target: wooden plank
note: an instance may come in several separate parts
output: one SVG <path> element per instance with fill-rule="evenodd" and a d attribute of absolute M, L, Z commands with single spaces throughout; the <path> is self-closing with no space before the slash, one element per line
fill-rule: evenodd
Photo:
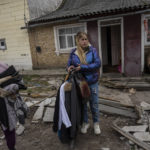
<path fill-rule="evenodd" d="M 26 103 L 28 107 L 32 107 L 41 102 L 42 101 L 33 100 L 35 101 L 28 101 L 24 102 Z"/>
<path fill-rule="evenodd" d="M 39 106 L 33 117 L 32 121 L 33 123 L 38 122 L 41 118 L 42 120 L 43 115 L 44 107 L 42 104 L 40 107 Z"/>
<path fill-rule="evenodd" d="M 49 105 L 52 101 L 52 99 L 50 98 L 46 98 L 46 99 L 42 101 L 42 102 L 37 105 L 39 106 L 44 106 Z"/>
<path fill-rule="evenodd" d="M 125 110 L 113 107 L 101 104 L 99 104 L 99 108 L 101 112 L 103 112 L 111 114 L 121 115 L 127 117 L 134 118 L 138 118 L 137 114 L 135 112 L 127 110 Z"/>
<path fill-rule="evenodd" d="M 99 99 L 99 103 L 102 104 L 115 107 L 118 108 L 120 108 L 128 110 L 133 111 L 134 107 L 133 105 L 129 105 L 120 103 L 118 102 L 112 101 L 105 99 Z"/>
<path fill-rule="evenodd" d="M 127 138 L 138 145 L 146 150 L 150 150 L 150 146 L 147 144 L 137 139 L 131 134 L 122 130 L 121 128 L 117 126 L 117 122 L 119 120 L 114 121 L 116 122 L 113 122 L 112 128 Z"/>
<path fill-rule="evenodd" d="M 112 101 L 121 102 L 119 100 L 115 99 L 109 97 L 99 96 L 99 98 L 104 99 L 110 100 Z"/>
<path fill-rule="evenodd" d="M 43 120 L 45 122 L 53 122 L 54 108 L 47 107 L 44 115 Z"/>
<path fill-rule="evenodd" d="M 56 95 L 56 91 L 52 92 L 50 95 L 49 93 L 49 97 L 52 97 Z M 38 105 L 36 105 L 42 102 L 43 101 L 45 101 L 45 99 L 42 100 L 35 104 L 30 107 L 36 106 L 40 106 Z"/>

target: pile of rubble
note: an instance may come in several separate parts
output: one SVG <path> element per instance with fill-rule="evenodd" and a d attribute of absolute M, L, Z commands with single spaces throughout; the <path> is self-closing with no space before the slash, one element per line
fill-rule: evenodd
<path fill-rule="evenodd" d="M 101 78 L 100 82 L 105 86 L 107 87 L 119 89 L 129 89 L 133 88 L 137 90 L 150 90 L 150 77 L 118 77 L 120 78 L 113 77 L 115 78 L 103 77 L 105 78 Z"/>
<path fill-rule="evenodd" d="M 140 106 L 136 106 L 136 109 L 139 115 L 139 120 L 138 120 L 136 125 L 132 126 L 125 126 L 121 128 L 117 124 L 121 121 L 118 119 L 113 123 L 112 128 L 118 132 L 126 138 L 129 139 L 129 143 L 130 143 L 132 147 L 134 147 L 135 150 L 150 150 L 150 104 L 146 103 L 147 102 L 142 102 Z"/>

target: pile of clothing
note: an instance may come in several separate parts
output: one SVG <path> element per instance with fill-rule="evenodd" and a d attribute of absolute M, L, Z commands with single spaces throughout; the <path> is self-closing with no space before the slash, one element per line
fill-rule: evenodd
<path fill-rule="evenodd" d="M 54 117 L 53 121 L 54 121 L 53 127 L 53 131 L 58 133 L 58 136 L 61 142 L 64 143 L 69 143 L 76 138 L 78 131 L 82 123 L 83 119 L 83 109 L 84 103 L 85 103 L 89 100 L 90 96 L 90 90 L 87 83 L 82 75 L 78 72 L 74 72 L 69 76 L 68 80 L 63 83 L 60 87 L 58 91 L 55 106 Z"/>
<path fill-rule="evenodd" d="M 5 131 L 9 132 L 14 131 L 16 127 L 17 122 L 18 120 L 20 124 L 24 125 L 27 114 L 28 109 L 27 106 L 22 98 L 19 93 L 20 88 L 21 89 L 25 90 L 26 88 L 26 87 L 23 82 L 22 76 L 19 73 L 14 67 L 15 66 L 8 66 L 7 64 L 1 63 L 0 64 L 0 124 L 4 133 L 6 133 Z M 7 136 L 6 134 L 5 136 Z"/>

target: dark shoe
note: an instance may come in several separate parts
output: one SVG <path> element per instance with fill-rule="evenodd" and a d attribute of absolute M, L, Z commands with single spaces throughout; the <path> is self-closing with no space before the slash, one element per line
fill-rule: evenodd
<path fill-rule="evenodd" d="M 70 143 L 70 148 L 71 150 L 75 149 L 75 140 L 71 140 Z"/>

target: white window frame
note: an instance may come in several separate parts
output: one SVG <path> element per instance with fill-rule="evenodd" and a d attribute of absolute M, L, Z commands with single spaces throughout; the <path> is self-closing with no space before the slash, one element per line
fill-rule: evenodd
<path fill-rule="evenodd" d="M 74 24 L 70 24 L 64 25 L 55 26 L 54 29 L 55 44 L 55 50 L 56 48 L 55 52 L 57 55 L 58 57 L 60 53 L 70 53 L 71 49 L 74 48 L 75 48 L 75 47 L 64 49 L 60 49 L 59 38 L 58 40 L 59 34 L 58 33 L 59 29 L 68 28 L 78 27 L 83 26 L 84 28 L 84 32 L 88 33 L 87 32 L 87 24 L 85 23 L 78 23 Z M 71 35 L 73 34 L 67 34 L 67 36 Z M 67 41 L 66 44 L 67 46 Z M 74 40 L 73 42 L 75 42 Z"/>
<path fill-rule="evenodd" d="M 144 21 L 145 19 L 150 20 L 150 14 L 148 15 L 144 15 L 142 19 L 142 23 L 144 34 L 144 44 L 145 46 L 150 45 L 150 40 L 148 43 L 147 38 L 147 34 L 144 28 Z"/>

